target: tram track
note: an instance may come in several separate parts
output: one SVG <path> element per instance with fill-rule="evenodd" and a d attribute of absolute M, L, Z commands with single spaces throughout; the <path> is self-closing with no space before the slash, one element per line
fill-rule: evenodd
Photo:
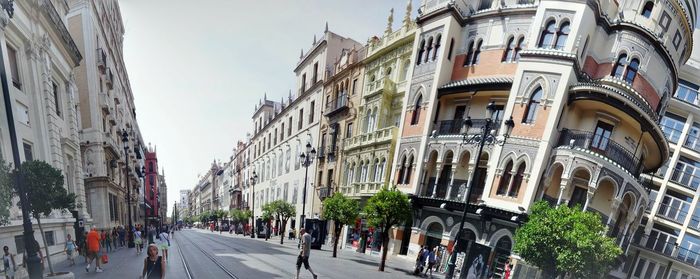
<path fill-rule="evenodd" d="M 194 247 L 196 248 L 204 255 L 209 259 L 225 273 L 229 278 L 236 279 L 240 279 L 227 268 L 213 255 L 209 253 L 204 249 L 198 245 L 192 240 L 188 238 L 188 242 Z M 178 250 L 181 257 L 187 274 L 188 279 L 196 278 L 192 276 L 191 270 L 188 263 L 186 259 L 182 253 L 182 246 L 180 246 L 180 242 L 178 242 L 179 249 Z"/>

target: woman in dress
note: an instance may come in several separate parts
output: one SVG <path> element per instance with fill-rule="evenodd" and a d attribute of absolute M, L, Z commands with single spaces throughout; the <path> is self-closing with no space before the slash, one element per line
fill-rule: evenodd
<path fill-rule="evenodd" d="M 74 257 L 76 248 L 76 244 L 72 239 L 71 235 L 67 234 L 64 250 L 64 251 L 67 255 L 68 260 L 71 262 L 70 266 L 75 265 L 75 261 Z"/>
<path fill-rule="evenodd" d="M 136 247 L 137 255 L 140 255 L 142 251 L 142 235 L 140 229 L 141 228 L 135 228 L 133 233 L 134 235 L 134 243 Z"/>
<path fill-rule="evenodd" d="M 170 244 L 169 241 L 169 236 L 167 232 L 167 230 L 163 229 L 159 235 L 159 245 L 162 252 L 163 256 L 166 261 L 168 260 L 168 248 Z"/>
<path fill-rule="evenodd" d="M 147 249 L 147 256 L 144 260 L 144 264 L 141 279 L 161 279 L 165 278 L 165 262 L 162 257 L 158 255 L 158 247 L 154 244 L 150 244 Z"/>

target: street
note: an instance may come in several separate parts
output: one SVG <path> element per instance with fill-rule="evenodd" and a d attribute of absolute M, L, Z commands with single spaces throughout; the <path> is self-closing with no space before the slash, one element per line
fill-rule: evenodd
<path fill-rule="evenodd" d="M 297 241 L 285 239 L 285 244 L 280 246 L 278 237 L 272 238 L 267 242 L 262 239 L 253 239 L 239 235 L 220 234 L 198 229 L 186 229 L 176 232 L 171 242 L 166 270 L 166 278 L 293 278 L 295 274 L 296 254 L 298 256 Z M 414 277 L 410 274 L 413 264 L 410 260 L 388 256 L 386 272 L 377 272 L 379 257 L 356 253 L 350 249 L 339 250 L 337 259 L 332 258 L 332 247 L 324 246 L 324 250 L 311 250 L 310 265 L 319 278 L 401 278 Z M 74 272 L 76 278 L 137 278 L 140 274 L 145 254 L 135 256 L 135 249 L 122 248 L 109 254 L 110 262 L 104 266 L 104 273 L 94 273 L 94 266 L 89 273 L 85 273 L 85 265 L 82 257 L 76 258 L 76 266 L 67 268 L 67 262 L 58 263 L 57 270 Z M 311 274 L 302 267 L 300 278 L 312 278 Z"/>

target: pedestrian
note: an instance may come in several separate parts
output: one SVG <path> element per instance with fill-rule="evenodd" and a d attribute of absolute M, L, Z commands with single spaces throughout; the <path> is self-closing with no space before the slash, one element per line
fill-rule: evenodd
<path fill-rule="evenodd" d="M 303 263 L 305 268 L 312 274 L 314 279 L 318 276 L 314 273 L 309 264 L 310 247 L 312 239 L 310 234 L 303 228 L 300 229 L 301 239 L 300 237 L 301 243 L 301 249 L 300 253 L 297 258 L 296 269 L 296 278 L 298 279 L 302 263 Z"/>
<path fill-rule="evenodd" d="M 133 232 L 134 236 L 134 243 L 136 247 L 137 256 L 138 255 L 140 255 L 142 251 L 142 247 L 143 243 L 142 235 L 140 229 L 141 228 L 135 228 Z"/>
<path fill-rule="evenodd" d="M 88 256 L 87 241 L 88 231 L 84 232 L 83 236 L 79 241 L 79 250 L 80 254 L 84 257 L 86 265 L 88 262 Z"/>
<path fill-rule="evenodd" d="M 429 270 L 430 273 L 431 278 L 432 277 L 433 267 L 435 266 L 436 260 L 436 254 L 438 249 L 437 245 L 434 249 L 431 250 L 427 253 L 428 267 L 425 272 L 424 274 L 427 274 Z"/>
<path fill-rule="evenodd" d="M 506 262 L 503 274 L 503 279 L 510 279 L 512 271 L 513 266 L 512 263 L 512 259 L 509 258 Z"/>
<path fill-rule="evenodd" d="M 117 248 L 119 243 L 119 239 L 117 231 L 117 227 L 113 227 L 112 231 L 111 240 L 112 238 L 112 243 L 114 248 Z"/>
<path fill-rule="evenodd" d="M 167 230 L 162 230 L 160 234 L 159 235 L 159 242 L 160 248 L 162 251 L 163 256 L 166 262 L 168 259 L 168 248 L 170 245 L 169 234 L 168 236 Z"/>
<path fill-rule="evenodd" d="M 16 263 L 14 257 L 14 255 L 9 252 L 9 247 L 4 245 L 3 250 L 4 251 L 3 258 L 3 264 L 4 270 L 3 270 L 6 279 L 14 279 L 16 269 L 17 269 Z"/>
<path fill-rule="evenodd" d="M 72 238 L 70 234 L 67 234 L 66 239 L 64 250 L 64 251 L 67 255 L 68 260 L 71 262 L 70 266 L 71 266 L 75 265 L 75 261 L 74 256 L 76 248 L 76 245 Z"/>
<path fill-rule="evenodd" d="M 86 267 L 86 272 L 89 272 L 90 266 L 93 260 L 95 260 L 95 272 L 99 273 L 103 271 L 100 265 L 100 259 L 98 258 L 98 254 L 100 250 L 100 240 L 101 242 L 100 236 L 94 226 L 91 231 L 87 235 L 87 243 L 88 253 L 87 251 L 88 259 L 88 263 Z"/>
<path fill-rule="evenodd" d="M 118 230 L 119 240 L 121 248 L 126 246 L 126 240 L 125 242 L 126 236 L 126 232 L 123 226 L 120 226 Z"/>
<path fill-rule="evenodd" d="M 105 249 L 106 253 L 108 253 L 110 252 L 112 247 L 111 246 L 112 241 L 111 240 L 111 233 L 109 230 L 105 231 L 103 229 L 102 234 L 103 240 L 103 246 Z"/>
<path fill-rule="evenodd" d="M 161 279 L 165 278 L 165 262 L 162 257 L 158 255 L 158 247 L 154 244 L 149 244 L 147 251 L 147 256 L 144 260 L 144 263 L 142 272 L 141 279 Z"/>
<path fill-rule="evenodd" d="M 39 243 L 37 240 L 34 240 L 33 247 L 34 250 L 37 251 L 37 255 L 39 259 L 41 271 L 43 275 L 44 267 L 44 256 Z M 22 266 L 26 268 L 27 267 L 28 257 L 28 253 L 24 252 L 26 253 L 23 253 L 23 262 Z"/>

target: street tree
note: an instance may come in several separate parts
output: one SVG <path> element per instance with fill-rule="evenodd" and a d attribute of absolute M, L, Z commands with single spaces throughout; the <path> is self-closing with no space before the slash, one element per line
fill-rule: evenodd
<path fill-rule="evenodd" d="M 369 225 L 381 230 L 382 244 L 382 254 L 379 267 L 379 271 L 384 271 L 386 260 L 390 230 L 393 226 L 401 224 L 410 218 L 411 214 L 410 205 L 407 195 L 395 188 L 390 189 L 384 187 L 368 200 L 363 210 Z"/>
<path fill-rule="evenodd" d="M 289 203 L 283 200 L 277 200 L 267 204 L 263 208 L 263 216 L 267 215 L 281 222 L 280 235 L 280 244 L 283 244 L 284 236 L 286 225 L 289 219 L 296 214 L 295 207 Z"/>
<path fill-rule="evenodd" d="M 228 216 L 228 211 L 223 210 L 219 209 L 217 209 L 211 212 L 211 216 L 215 221 L 215 225 L 219 226 L 219 231 L 221 231 L 221 221 Z"/>
<path fill-rule="evenodd" d="M 357 201 L 346 197 L 342 193 L 336 192 L 334 195 L 328 198 L 323 201 L 323 217 L 327 220 L 332 220 L 334 224 L 334 236 L 333 258 L 337 257 L 337 248 L 342 226 L 348 224 L 353 224 L 356 220 L 359 214 L 359 205 Z"/>
<path fill-rule="evenodd" d="M 0 159 L 0 226 L 7 224 L 9 222 L 10 206 L 12 202 L 13 188 L 13 181 L 12 177 L 11 168 L 4 160 Z"/>
<path fill-rule="evenodd" d="M 547 202 L 538 202 L 533 207 L 528 222 L 516 230 L 514 251 L 527 262 L 541 268 L 544 278 L 557 278 L 561 276 L 576 278 L 602 278 L 613 268 L 615 260 L 622 252 L 621 248 L 615 244 L 614 239 L 605 235 L 605 228 L 598 213 L 582 211 L 580 207 L 571 207 L 565 206 L 551 207 Z"/>
<path fill-rule="evenodd" d="M 36 220 L 42 236 L 46 236 L 41 223 L 41 216 L 47 216 L 55 210 L 67 210 L 75 208 L 75 203 L 76 195 L 68 192 L 63 186 L 64 182 L 64 177 L 60 170 L 43 161 L 25 161 L 21 166 L 19 174 L 26 190 L 29 202 L 29 209 L 33 216 Z M 47 243 L 46 238 L 42 237 L 51 276 L 54 272 Z"/>

